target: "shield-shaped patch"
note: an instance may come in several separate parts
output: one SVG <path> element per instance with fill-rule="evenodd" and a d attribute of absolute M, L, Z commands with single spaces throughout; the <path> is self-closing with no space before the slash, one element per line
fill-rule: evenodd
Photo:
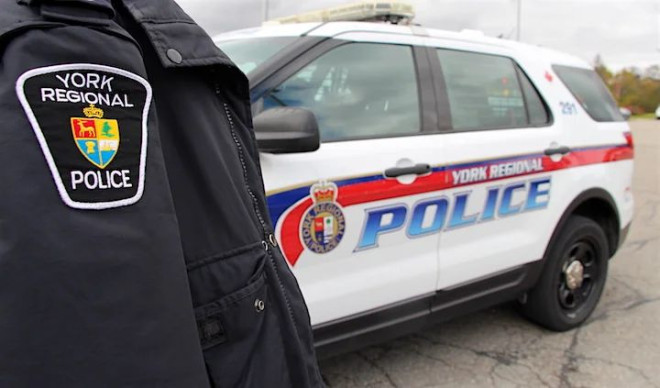
<path fill-rule="evenodd" d="M 147 146 L 147 117 L 152 96 L 151 88 L 147 81 L 138 75 L 121 69 L 93 64 L 67 64 L 34 69 L 25 73 L 17 80 L 16 91 L 41 147 L 59 193 L 65 203 L 73 208 L 84 209 L 103 209 L 133 204 L 141 198 L 144 188 L 144 180 Z"/>
<path fill-rule="evenodd" d="M 103 169 L 109 164 L 117 153 L 120 141 L 119 129 L 117 120 L 102 119 L 103 115 L 103 110 L 94 106 L 94 104 L 89 104 L 91 105 L 83 110 L 87 118 L 75 117 L 71 119 L 71 124 L 73 136 L 80 151 L 86 159 L 98 167 Z"/>

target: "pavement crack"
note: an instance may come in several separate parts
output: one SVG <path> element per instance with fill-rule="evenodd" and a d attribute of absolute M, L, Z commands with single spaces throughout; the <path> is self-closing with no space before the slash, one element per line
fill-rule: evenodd
<path fill-rule="evenodd" d="M 660 301 L 660 297 L 656 297 L 650 298 L 639 296 L 638 298 L 631 301 L 622 306 L 613 308 L 611 307 L 597 315 L 593 315 L 589 320 L 582 325 L 586 327 L 596 322 L 602 321 L 608 319 L 612 314 L 624 312 L 628 312 L 642 306 Z"/>
<path fill-rule="evenodd" d="M 587 361 L 591 361 L 600 362 L 608 365 L 621 367 L 641 376 L 648 384 L 655 387 L 659 387 L 659 385 L 654 382 L 649 376 L 645 374 L 643 370 L 634 367 L 626 364 L 617 362 L 610 360 L 592 356 L 578 355 L 576 358 Z"/>
<path fill-rule="evenodd" d="M 637 299 L 642 299 L 645 297 L 640 290 L 635 287 L 632 286 L 628 281 L 624 279 L 620 276 L 612 276 L 612 279 L 617 281 L 618 283 L 629 291 L 634 294 Z"/>
<path fill-rule="evenodd" d="M 445 345 L 445 343 L 441 343 L 438 341 L 420 332 L 421 333 L 415 333 L 410 336 L 410 337 L 414 338 L 418 338 L 423 340 L 431 344 L 436 345 Z"/>
<path fill-rule="evenodd" d="M 516 355 L 509 354 L 505 352 L 493 351 L 482 351 L 472 350 L 476 355 L 481 356 L 487 357 L 495 361 L 499 364 L 509 366 L 517 363 L 518 359 Z"/>
<path fill-rule="evenodd" d="M 568 376 L 571 373 L 578 372 L 578 365 L 579 359 L 577 355 L 575 354 L 575 350 L 578 344 L 578 337 L 582 328 L 578 326 L 573 334 L 572 340 L 570 345 L 564 352 L 564 356 L 565 360 L 560 369 L 560 374 L 559 378 L 560 382 L 560 387 L 572 388 L 573 387 Z"/>
<path fill-rule="evenodd" d="M 488 351 L 475 349 L 470 347 L 433 340 L 420 335 L 420 337 L 432 343 L 433 344 L 470 352 L 479 357 L 484 357 L 495 361 L 495 365 L 493 366 L 492 371 L 498 366 L 507 366 L 518 365 L 530 370 L 544 385 L 548 385 L 532 367 L 520 362 L 521 358 L 518 354 L 504 351 Z M 446 364 L 445 360 L 436 359 L 440 361 Z"/>
<path fill-rule="evenodd" d="M 652 237 L 654 238 L 649 238 L 636 240 L 627 242 L 625 247 L 629 249 L 633 252 L 637 252 L 641 250 L 649 243 L 657 241 L 660 237 Z"/>
<path fill-rule="evenodd" d="M 655 200 L 650 200 L 645 204 L 650 206 L 650 211 L 644 212 L 646 213 L 644 216 L 645 220 L 650 221 L 654 220 L 656 216 L 658 209 L 659 202 Z"/>
<path fill-rule="evenodd" d="M 528 381 L 522 386 L 537 386 L 552 387 L 552 385 L 543 379 L 540 373 L 539 373 L 532 367 L 523 363 L 517 362 L 514 365 L 524 368 L 530 372 L 534 376 L 535 376 L 540 384 L 533 384 Z M 497 372 L 497 369 L 503 366 L 505 364 L 496 364 L 489 370 L 489 375 L 492 380 L 494 375 L 501 379 L 512 383 L 516 386 L 520 386 L 520 379 L 515 380 L 501 374 Z"/>
<path fill-rule="evenodd" d="M 493 386 L 497 386 L 494 376 L 512 383 L 519 385 L 519 381 L 515 381 L 496 372 L 498 367 L 516 366 L 520 366 L 526 369 L 538 379 L 540 385 L 547 387 L 551 386 L 533 367 L 524 363 L 520 362 L 523 357 L 505 352 L 497 351 L 485 351 L 459 345 L 442 342 L 427 337 L 421 334 L 413 335 L 434 345 L 447 347 L 469 352 L 478 357 L 484 357 L 495 361 L 488 374 Z M 441 363 L 449 367 L 453 367 L 464 371 L 473 372 L 468 368 L 464 368 L 458 365 L 454 365 L 442 359 L 414 350 L 410 350 L 418 355 Z"/>
<path fill-rule="evenodd" d="M 400 388 L 395 382 L 392 377 L 386 369 L 379 365 L 376 359 L 372 359 L 368 357 L 361 351 L 356 354 L 362 359 L 374 369 L 375 369 L 383 375 L 391 386 L 395 388 Z"/>
<path fill-rule="evenodd" d="M 653 298 L 644 298 L 640 299 L 625 307 L 620 310 L 622 311 L 628 311 L 636 308 L 650 303 L 654 303 L 660 301 L 660 297 L 657 297 Z"/>
<path fill-rule="evenodd" d="M 438 362 L 448 367 L 452 367 L 452 365 L 446 361 L 438 357 L 433 356 L 422 352 L 416 349 L 405 349 L 404 351 L 414 354 L 432 361 Z"/>
<path fill-rule="evenodd" d="M 448 343 L 438 342 L 438 344 L 449 347 L 470 352 L 477 356 L 481 357 L 485 357 L 494 360 L 498 364 L 509 366 L 517 363 L 520 358 L 516 355 L 505 352 L 499 351 L 488 351 L 480 350 L 464 346 L 453 344 Z"/>

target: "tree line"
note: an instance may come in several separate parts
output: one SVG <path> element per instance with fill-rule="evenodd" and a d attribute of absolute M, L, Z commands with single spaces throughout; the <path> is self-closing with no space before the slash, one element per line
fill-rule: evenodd
<path fill-rule="evenodd" d="M 645 69 L 641 69 L 636 67 L 626 68 L 614 73 L 608 69 L 603 62 L 600 56 L 596 56 L 594 63 L 595 70 L 600 76 L 608 87 L 617 102 L 619 106 L 629 108 L 633 114 L 653 113 L 660 104 L 660 65 L 654 65 Z"/>

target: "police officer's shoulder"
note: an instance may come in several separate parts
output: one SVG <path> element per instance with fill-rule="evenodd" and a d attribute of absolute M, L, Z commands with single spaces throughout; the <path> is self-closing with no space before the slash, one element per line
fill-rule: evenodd
<path fill-rule="evenodd" d="M 213 42 L 206 32 L 198 25 L 173 1 L 131 0 L 130 5 L 127 9 L 131 16 L 143 29 L 156 50 L 163 66 L 167 68 L 224 65 L 234 67 L 233 63 Z"/>
<path fill-rule="evenodd" d="M 57 26 L 63 23 L 108 24 L 115 14 L 109 0 L 0 0 L 0 39 L 0 50 L 2 50 L 9 40 L 21 32 L 34 28 L 48 28 Z"/>
<path fill-rule="evenodd" d="M 38 7 L 29 6 L 26 4 L 20 4 L 15 0 L 0 0 L 0 9 L 3 9 L 0 13 L 0 40 L 6 34 L 13 30 L 21 27 L 21 25 L 25 25 L 41 20 L 41 18 Z"/>
<path fill-rule="evenodd" d="M 126 10 L 134 21 L 139 25 L 154 49 L 160 62 L 164 68 L 202 68 L 206 70 L 213 69 L 217 70 L 212 77 L 218 82 L 222 84 L 222 89 L 228 92 L 232 91 L 242 99 L 247 99 L 248 82 L 247 78 L 229 58 L 225 53 L 221 51 L 208 34 L 198 25 L 172 0 L 162 0 L 158 2 L 151 0 L 130 0 L 130 4 L 125 0 L 121 0 L 127 5 Z M 199 74 L 209 74 L 207 71 Z"/>

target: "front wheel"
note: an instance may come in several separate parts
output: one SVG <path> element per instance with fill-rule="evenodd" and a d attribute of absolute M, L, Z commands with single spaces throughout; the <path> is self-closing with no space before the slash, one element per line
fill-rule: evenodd
<path fill-rule="evenodd" d="M 580 216 L 571 216 L 548 253 L 542 274 L 537 284 L 528 294 L 527 300 L 521 307 L 521 312 L 531 320 L 549 329 L 557 331 L 566 331 L 579 325 L 588 318 L 595 308 L 604 288 L 608 268 L 609 252 L 607 239 L 602 228 L 591 219 Z"/>

